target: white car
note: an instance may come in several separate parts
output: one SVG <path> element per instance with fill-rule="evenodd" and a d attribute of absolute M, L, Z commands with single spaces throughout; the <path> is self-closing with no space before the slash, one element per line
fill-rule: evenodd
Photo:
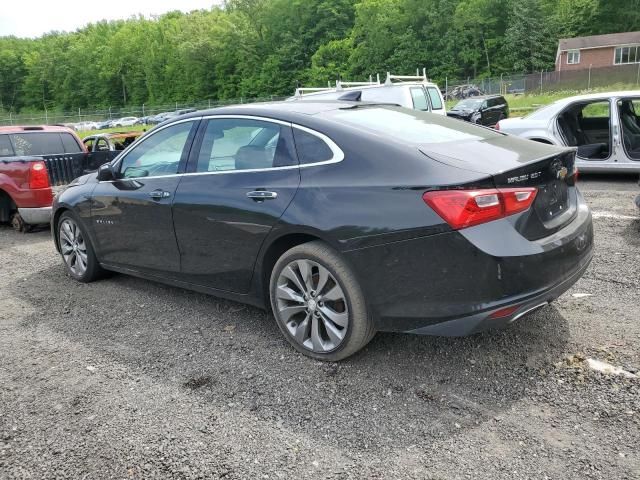
<path fill-rule="evenodd" d="M 139 119 L 138 117 L 123 117 L 113 122 L 113 126 L 115 127 L 119 127 L 132 126 L 138 124 L 140 120 Z"/>
<path fill-rule="evenodd" d="M 73 125 L 74 130 L 78 131 L 82 131 L 84 132 L 98 129 L 98 126 L 96 122 L 90 121 L 85 121 Z"/>
<path fill-rule="evenodd" d="M 446 115 L 446 109 L 444 99 L 438 86 L 434 83 L 428 81 L 425 73 L 417 76 L 396 76 L 388 73 L 386 82 L 346 82 L 338 81 L 335 88 L 298 88 L 294 96 L 287 99 L 292 101 L 299 100 L 305 101 L 320 100 L 343 100 L 384 103 L 396 104 L 407 108 Z"/>
<path fill-rule="evenodd" d="M 577 147 L 576 165 L 583 172 L 601 172 L 606 173 L 623 172 L 636 173 L 640 172 L 640 91 L 627 91 L 625 92 L 608 92 L 570 97 L 557 101 L 521 118 L 502 119 L 495 127 L 502 132 L 549 144 Z"/>

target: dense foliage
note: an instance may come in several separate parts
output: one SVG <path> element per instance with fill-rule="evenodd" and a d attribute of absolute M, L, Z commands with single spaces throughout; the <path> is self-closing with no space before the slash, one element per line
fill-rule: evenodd
<path fill-rule="evenodd" d="M 297 83 L 322 86 L 338 77 L 360 79 L 388 71 L 410 73 L 423 66 L 433 79 L 460 78 L 553 69 L 558 37 L 640 30 L 640 0 L 229 0 L 224 7 L 187 14 L 173 12 L 152 20 L 143 18 L 93 24 L 74 33 L 51 33 L 37 39 L 0 38 L 0 109 L 17 111 L 48 108 L 67 109 L 117 105 L 281 95 L 291 94 Z"/>

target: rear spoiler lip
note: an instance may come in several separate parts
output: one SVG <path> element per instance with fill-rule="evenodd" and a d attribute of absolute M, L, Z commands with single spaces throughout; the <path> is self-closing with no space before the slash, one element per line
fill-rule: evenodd
<path fill-rule="evenodd" d="M 472 168 L 466 161 L 439 153 L 431 152 L 425 147 L 422 146 L 417 148 L 419 152 L 428 158 L 442 164 L 453 167 L 477 173 L 494 177 L 510 171 L 512 169 L 500 170 L 490 172 Z M 517 168 L 525 167 L 533 164 L 569 153 L 573 152 L 574 154 L 578 151 L 576 147 L 556 147 L 557 151 L 555 153 L 533 158 L 525 163 L 520 164 Z"/>

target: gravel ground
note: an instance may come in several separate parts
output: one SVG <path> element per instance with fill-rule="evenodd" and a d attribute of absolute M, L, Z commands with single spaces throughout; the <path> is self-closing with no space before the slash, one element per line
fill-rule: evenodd
<path fill-rule="evenodd" d="M 584 178 L 583 191 L 595 212 L 596 256 L 585 277 L 557 302 L 521 320 L 509 329 L 456 340 L 380 333 L 364 351 L 341 364 L 325 364 L 302 357 L 286 344 L 272 319 L 258 309 L 121 275 L 88 286 L 67 278 L 46 231 L 22 235 L 0 226 L 0 479 L 12 478 L 247 478 L 586 479 L 640 479 L 640 379 L 595 372 L 587 367 L 586 358 L 600 359 L 633 373 L 640 369 L 640 218 L 631 201 L 638 190 L 634 179 Z"/>

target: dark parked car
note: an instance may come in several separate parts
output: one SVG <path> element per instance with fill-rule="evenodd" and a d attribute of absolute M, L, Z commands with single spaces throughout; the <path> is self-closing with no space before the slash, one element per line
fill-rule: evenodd
<path fill-rule="evenodd" d="M 57 198 L 52 225 L 56 246 L 70 275 L 81 282 L 93 281 L 109 269 L 272 309 L 281 331 L 297 350 L 316 359 L 336 361 L 355 353 L 370 341 L 377 330 L 439 335 L 464 335 L 508 324 L 555 299 L 581 277 L 592 257 L 592 216 L 576 185 L 575 150 L 531 142 L 441 116 L 395 106 L 350 102 L 289 102 L 223 108 L 188 114 L 149 132 L 96 174 L 84 175 Z"/>
<path fill-rule="evenodd" d="M 496 95 L 485 96 L 469 98 L 459 101 L 447 114 L 448 116 L 481 125 L 494 127 L 500 121 L 509 117 L 509 109 L 507 101 L 503 96 Z"/>

